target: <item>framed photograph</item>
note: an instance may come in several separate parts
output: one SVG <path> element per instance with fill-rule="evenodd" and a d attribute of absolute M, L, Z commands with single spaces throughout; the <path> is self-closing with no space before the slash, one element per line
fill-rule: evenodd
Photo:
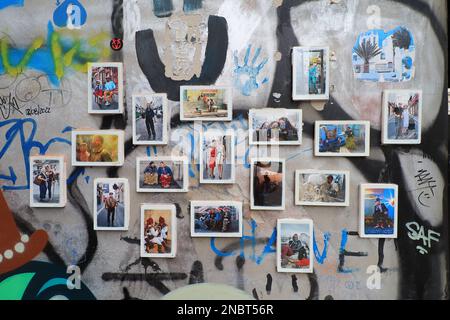
<path fill-rule="evenodd" d="M 249 114 L 249 145 L 301 145 L 302 141 L 302 110 L 298 109 L 284 109 L 267 108 L 263 109 L 250 109 Z"/>
<path fill-rule="evenodd" d="M 29 157 L 30 173 L 30 207 L 65 207 L 67 198 L 66 190 L 66 165 L 64 156 L 37 155 Z"/>
<path fill-rule="evenodd" d="M 370 121 L 352 121 L 315 121 L 315 139 L 314 144 L 315 152 L 315 156 L 330 156 L 353 157 L 365 157 L 369 156 L 370 146 Z"/>
<path fill-rule="evenodd" d="M 310 219 L 277 219 L 277 272 L 313 273 L 313 221 Z"/>
<path fill-rule="evenodd" d="M 187 157 L 167 157 L 137 157 L 136 176 L 136 186 L 137 192 L 188 192 L 189 175 L 188 174 L 188 161 Z"/>
<path fill-rule="evenodd" d="M 251 175 L 250 188 L 251 210 L 284 210 L 285 206 L 285 159 L 265 158 L 257 158 L 255 159 L 251 159 Z"/>
<path fill-rule="evenodd" d="M 382 120 L 382 144 L 421 144 L 422 104 L 423 97 L 422 90 L 404 89 L 402 90 L 384 90 L 383 95 Z"/>
<path fill-rule="evenodd" d="M 231 87 L 217 86 L 180 86 L 180 121 L 232 121 L 232 91 Z"/>
<path fill-rule="evenodd" d="M 140 243 L 141 251 L 141 257 L 166 258 L 173 258 L 176 256 L 177 244 L 177 232 L 176 209 L 174 204 L 141 204 L 141 239 Z"/>
<path fill-rule="evenodd" d="M 398 212 L 398 186 L 394 184 L 384 184 L 375 183 L 371 184 L 360 184 L 360 214 L 359 235 L 363 238 L 397 238 Z"/>
<path fill-rule="evenodd" d="M 93 114 L 119 114 L 123 113 L 124 106 L 123 99 L 123 68 L 122 63 L 114 62 L 105 62 L 103 63 L 88 63 L 88 113 Z"/>
<path fill-rule="evenodd" d="M 124 159 L 124 132 L 121 130 L 73 130 L 71 134 L 72 140 L 72 166 L 119 166 L 123 165 Z"/>
<path fill-rule="evenodd" d="M 128 230 L 130 212 L 130 193 L 128 179 L 122 178 L 96 178 L 94 181 L 94 197 L 93 210 L 94 230 L 116 231 L 123 230 Z"/>
<path fill-rule="evenodd" d="M 293 92 L 292 94 L 293 100 L 329 100 L 329 47 L 293 47 L 292 52 L 293 76 Z"/>
<path fill-rule="evenodd" d="M 222 131 L 218 130 L 209 130 L 205 132 L 202 131 L 200 135 L 201 146 L 200 151 L 200 183 L 219 184 L 230 184 L 234 183 L 235 177 L 235 135 L 233 130 Z"/>
<path fill-rule="evenodd" d="M 168 132 L 169 118 L 166 94 L 150 94 L 146 95 L 132 95 L 133 137 L 133 144 L 138 145 L 163 145 L 168 143 Z"/>
<path fill-rule="evenodd" d="M 191 219 L 191 237 L 242 237 L 242 225 L 243 221 L 242 212 L 242 202 L 230 201 L 190 201 Z"/>
<path fill-rule="evenodd" d="M 350 174 L 348 171 L 326 170 L 321 170 L 312 169 L 308 170 L 295 170 L 295 205 L 312 206 L 349 206 L 349 178 Z"/>

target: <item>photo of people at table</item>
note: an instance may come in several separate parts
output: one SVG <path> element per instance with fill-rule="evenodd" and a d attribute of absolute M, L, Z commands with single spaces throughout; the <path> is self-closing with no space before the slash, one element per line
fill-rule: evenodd
<path fill-rule="evenodd" d="M 149 190 L 149 191 L 154 190 L 158 191 L 165 190 L 180 190 L 184 188 L 184 161 L 178 160 L 140 159 L 138 162 L 138 171 L 139 187 L 142 191 Z"/>

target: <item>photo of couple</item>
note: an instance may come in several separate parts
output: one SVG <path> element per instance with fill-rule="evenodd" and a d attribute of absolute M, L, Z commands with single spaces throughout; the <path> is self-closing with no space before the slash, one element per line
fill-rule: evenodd
<path fill-rule="evenodd" d="M 58 204 L 61 200 L 61 194 L 60 190 L 61 186 L 60 174 L 61 166 L 60 161 L 56 160 L 35 160 L 33 164 L 32 163 L 33 168 L 32 172 L 33 180 L 33 201 L 41 203 Z"/>
<path fill-rule="evenodd" d="M 187 167 L 186 161 L 182 158 L 177 159 L 168 158 L 137 158 L 137 192 L 182 192 L 187 191 L 188 178 L 186 173 Z"/>
<path fill-rule="evenodd" d="M 201 168 L 200 168 L 201 183 L 233 183 L 234 179 L 234 133 L 230 131 L 224 135 L 219 132 L 209 131 L 202 134 L 202 149 L 200 155 Z"/>
<path fill-rule="evenodd" d="M 176 251 L 176 226 L 175 209 L 174 205 L 154 204 L 156 205 L 142 204 L 141 209 L 141 257 L 175 257 Z"/>

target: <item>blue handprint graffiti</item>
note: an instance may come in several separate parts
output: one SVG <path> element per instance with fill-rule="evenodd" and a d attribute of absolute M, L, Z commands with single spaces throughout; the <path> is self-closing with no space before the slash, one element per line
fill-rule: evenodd
<path fill-rule="evenodd" d="M 268 78 L 264 77 L 260 84 L 258 82 L 258 78 L 262 70 L 268 61 L 268 58 L 263 59 L 258 65 L 255 65 L 261 53 L 261 47 L 259 47 L 255 50 L 254 55 L 249 65 L 249 61 L 251 52 L 251 45 L 252 44 L 248 45 L 244 59 L 244 64 L 239 66 L 239 59 L 236 50 L 233 54 L 234 58 L 234 67 L 233 76 L 234 86 L 239 89 L 242 94 L 246 96 L 250 96 L 254 90 L 258 89 L 260 85 L 268 82 Z"/>

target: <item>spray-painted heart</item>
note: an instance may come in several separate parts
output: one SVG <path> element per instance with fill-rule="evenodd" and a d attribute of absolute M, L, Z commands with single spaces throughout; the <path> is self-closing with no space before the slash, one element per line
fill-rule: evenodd
<path fill-rule="evenodd" d="M 87 17 L 87 13 L 85 9 L 81 3 L 77 0 L 66 0 L 61 3 L 57 0 L 57 5 L 58 5 L 53 14 L 53 21 L 56 26 L 61 27 L 67 27 L 70 29 L 78 29 L 86 23 Z"/>

